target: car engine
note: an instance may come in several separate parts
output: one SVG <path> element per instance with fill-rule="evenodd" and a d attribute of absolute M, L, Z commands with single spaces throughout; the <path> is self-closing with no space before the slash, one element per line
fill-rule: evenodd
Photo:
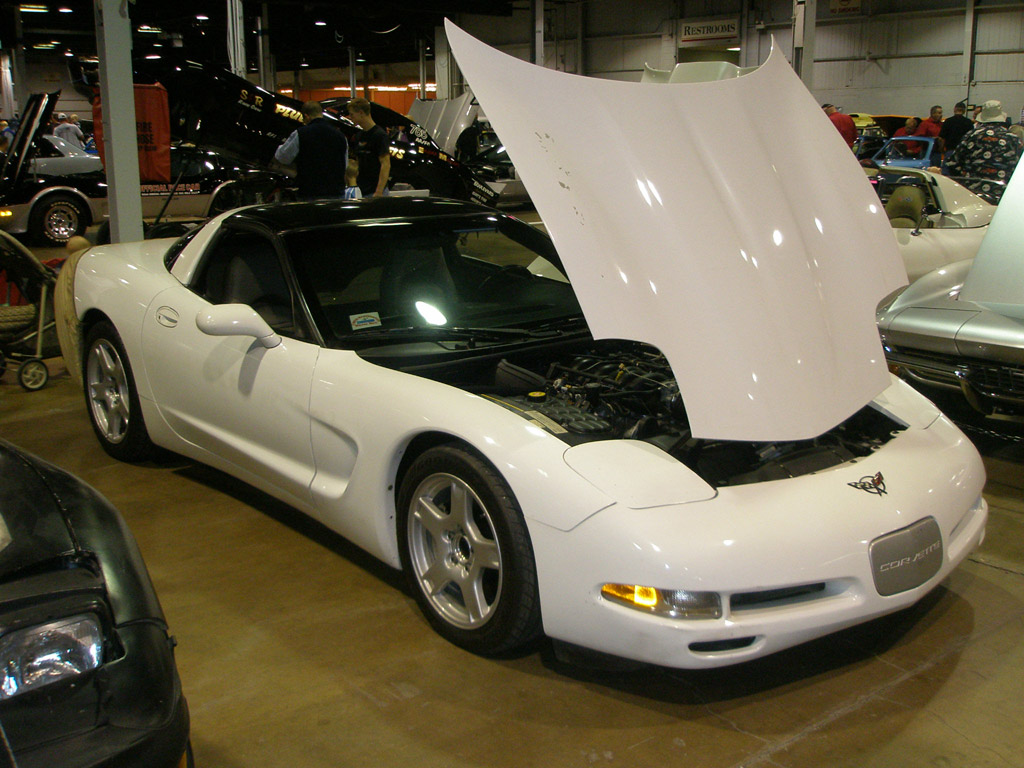
<path fill-rule="evenodd" d="M 812 439 L 769 443 L 697 439 L 691 434 L 680 390 L 665 357 L 653 347 L 631 342 L 604 342 L 550 364 L 544 373 L 502 359 L 495 373 L 495 393 L 483 395 L 514 411 L 572 445 L 603 439 L 634 439 L 648 441 L 687 465 L 714 487 L 783 479 L 813 473 L 872 453 L 906 427 L 869 405 L 827 432 Z"/>

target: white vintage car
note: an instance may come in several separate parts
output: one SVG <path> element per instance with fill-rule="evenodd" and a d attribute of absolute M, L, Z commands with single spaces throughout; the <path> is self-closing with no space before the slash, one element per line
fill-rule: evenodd
<path fill-rule="evenodd" d="M 884 167 L 870 177 L 884 204 L 910 283 L 940 267 L 975 256 L 996 210 L 996 206 L 984 200 L 953 179 L 921 169 Z"/>
<path fill-rule="evenodd" d="M 883 210 L 860 170 L 811 98 L 780 55 L 749 75 L 723 83 L 662 86 L 651 100 L 635 85 L 566 76 L 505 57 L 450 26 L 451 48 L 517 163 L 554 239 L 491 209 L 454 201 L 412 198 L 306 202 L 247 208 L 223 214 L 184 238 L 96 248 L 83 255 L 74 273 L 74 308 L 81 327 L 87 408 L 100 443 L 116 458 L 141 459 L 154 443 L 224 470 L 295 506 L 405 573 L 422 610 L 442 636 L 477 653 L 499 654 L 523 647 L 541 635 L 627 658 L 684 668 L 714 667 L 753 659 L 911 605 L 937 586 L 984 537 L 984 469 L 974 447 L 933 405 L 888 373 L 873 321 L 875 305 L 906 280 Z M 661 143 L 631 127 L 636 109 L 695 121 Z M 801 162 L 767 139 L 756 163 L 714 145 L 750 146 L 754 130 L 777 137 L 799 132 Z M 742 105 L 759 119 L 714 122 Z M 766 115 L 784 115 L 793 125 L 765 126 Z M 594 128 L 583 147 L 576 129 L 582 122 Z"/>

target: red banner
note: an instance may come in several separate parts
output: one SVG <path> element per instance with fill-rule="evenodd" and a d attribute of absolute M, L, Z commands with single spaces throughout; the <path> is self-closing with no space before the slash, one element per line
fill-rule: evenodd
<path fill-rule="evenodd" d="M 140 179 L 140 183 L 170 183 L 170 133 L 168 100 L 165 88 L 159 84 L 136 84 L 134 88 Z M 96 146 L 105 165 L 105 146 L 103 140 L 102 107 L 99 96 L 93 101 L 93 115 Z"/>

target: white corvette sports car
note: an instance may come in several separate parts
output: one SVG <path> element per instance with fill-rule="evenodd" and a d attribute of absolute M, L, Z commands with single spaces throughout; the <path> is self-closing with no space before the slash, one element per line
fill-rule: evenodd
<path fill-rule="evenodd" d="M 595 165 L 591 146 L 577 156 L 576 118 L 562 120 L 554 105 L 596 122 L 604 112 L 583 113 L 580 83 L 616 89 L 624 84 L 570 78 L 506 59 L 452 28 L 448 33 L 459 61 L 514 156 L 554 238 L 490 209 L 445 200 L 404 198 L 296 203 L 240 209 L 220 216 L 182 239 L 97 247 L 81 257 L 74 274 L 75 309 L 82 331 L 86 402 L 98 439 L 113 456 L 138 460 L 156 443 L 231 473 L 308 513 L 404 573 L 424 613 L 441 635 L 475 652 L 500 655 L 545 635 L 606 653 L 675 667 L 711 667 L 752 659 L 910 605 L 938 584 L 982 540 L 987 515 L 981 459 L 966 438 L 925 399 L 888 375 L 872 317 L 879 299 L 906 280 L 879 202 L 842 142 L 781 58 L 728 83 L 727 95 L 761 114 L 792 115 L 807 141 L 820 142 L 813 173 L 835 161 L 837 169 L 809 214 L 780 158 L 767 157 L 757 206 L 747 209 L 743 192 L 695 171 L 683 185 L 658 148 L 645 147 Z M 519 112 L 487 64 L 536 96 L 525 101 L 547 113 L 552 130 L 537 133 L 537 114 L 509 120 Z M 685 84 L 679 96 L 708 105 L 705 84 Z M 668 89 L 660 85 L 651 108 L 664 108 Z M 747 158 L 730 170 L 761 173 Z M 609 204 L 608 183 L 623 191 Z"/>

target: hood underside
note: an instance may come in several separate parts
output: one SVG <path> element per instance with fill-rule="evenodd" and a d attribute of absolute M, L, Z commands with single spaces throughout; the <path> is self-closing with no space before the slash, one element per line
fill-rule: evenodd
<path fill-rule="evenodd" d="M 586 78 L 537 67 L 489 48 L 448 22 L 451 49 L 481 105 L 509 153 L 555 243 L 595 337 L 632 339 L 653 344 L 665 354 L 680 387 L 695 437 L 745 440 L 805 439 L 823 433 L 863 407 L 890 383 L 873 318 L 877 302 L 907 280 L 884 210 L 849 149 L 777 49 L 760 69 L 743 76 L 717 82 L 644 84 Z"/>

